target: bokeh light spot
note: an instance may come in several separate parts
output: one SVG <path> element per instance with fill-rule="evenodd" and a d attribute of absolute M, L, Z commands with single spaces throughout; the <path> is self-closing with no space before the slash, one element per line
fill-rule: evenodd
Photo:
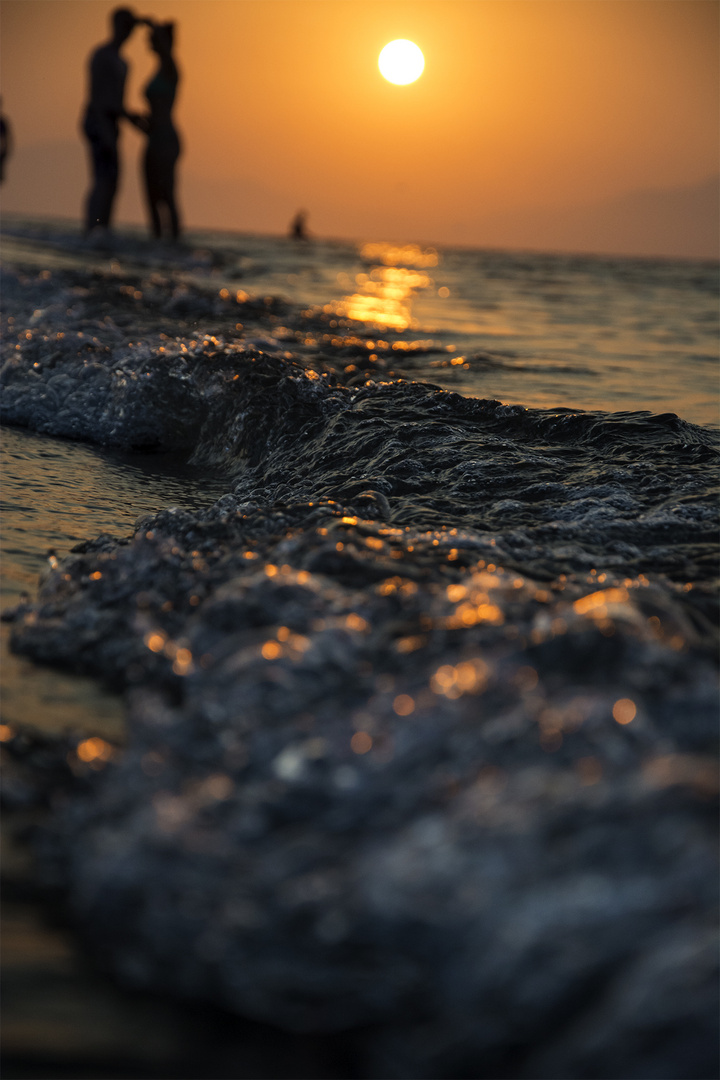
<path fill-rule="evenodd" d="M 630 699 L 624 698 L 616 701 L 612 711 L 614 719 L 621 725 L 627 725 L 635 718 L 637 710 L 635 703 Z"/>

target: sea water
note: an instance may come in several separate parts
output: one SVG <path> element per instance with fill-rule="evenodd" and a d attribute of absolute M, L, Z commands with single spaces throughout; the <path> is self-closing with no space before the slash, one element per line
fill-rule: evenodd
<path fill-rule="evenodd" d="M 616 258 L 573 255 L 431 248 L 398 244 L 315 244 L 297 249 L 283 240 L 247 237 L 241 241 L 247 272 L 261 289 L 308 304 L 331 304 L 353 317 L 412 331 L 412 336 L 433 338 L 452 350 L 453 356 L 415 367 L 413 374 L 469 396 L 494 398 L 531 407 L 565 407 L 577 409 L 673 411 L 697 424 L 719 423 L 717 369 L 718 355 L 717 266 L 709 261 Z"/>
<path fill-rule="evenodd" d="M 533 408 L 563 407 L 578 410 L 674 412 L 697 425 L 718 423 L 718 269 L 709 261 L 648 259 L 435 247 L 409 243 L 321 241 L 294 243 L 280 237 L 207 233 L 193 236 L 194 257 L 151 248 L 132 231 L 117 240 L 117 251 L 99 254 L 84 249 L 77 233 L 66 225 L 16 220 L 6 227 L 4 252 L 42 275 L 43 291 L 52 293 L 51 268 L 140 266 L 157 272 L 167 268 L 189 278 L 237 289 L 238 283 L 255 294 L 287 297 L 292 303 L 336 313 L 347 323 L 397 334 L 404 374 L 471 397 L 492 398 Z M 64 555 L 73 544 L 102 532 L 125 535 L 140 514 L 170 504 L 188 506 L 208 496 L 208 489 L 174 458 L 109 455 L 92 448 L 7 429 L 3 436 L 4 531 L 1 588 L 5 606 L 36 589 L 39 575 L 46 570 L 48 549 Z M 52 723 L 50 713 L 71 724 L 74 711 L 46 705 L 55 692 L 73 702 L 73 680 L 60 689 L 60 675 L 36 672 L 31 683 L 17 659 L 5 656 L 5 719 L 33 714 L 38 722 Z M 13 319 L 6 333 L 6 349 L 36 333 L 44 311 L 39 307 L 25 321 Z M 271 345 L 278 351 L 290 334 L 277 320 Z M 28 713 L 28 698 L 41 683 L 49 682 Z M 158 316 L 153 332 L 170 329 Z M 213 490 L 219 498 L 224 484 L 218 479 Z"/>
<path fill-rule="evenodd" d="M 99 259 L 83 250 L 74 231 L 15 225 L 6 227 L 5 251 L 13 255 L 13 235 L 24 238 L 26 259 L 31 237 L 41 246 L 33 248 L 34 264 L 111 266 L 115 261 L 176 270 L 259 294 L 285 297 L 297 305 L 331 307 L 354 323 L 403 332 L 407 341 L 431 339 L 449 353 L 413 363 L 413 375 L 467 395 L 542 408 L 671 411 L 694 423 L 716 425 L 720 420 L 718 396 L 718 268 L 714 261 L 638 258 L 466 249 L 437 249 L 428 245 L 370 242 L 317 241 L 295 243 L 279 237 L 209 233 L 193 235 L 196 260 L 153 248 L 126 236 L 114 255 Z M 160 319 L 157 329 L 169 329 Z"/>
<path fill-rule="evenodd" d="M 27 432 L 11 434 L 9 521 L 19 524 L 10 558 L 27 588 L 34 519 L 38 558 L 75 552 L 45 569 L 38 600 L 25 600 L 12 615 L 13 648 L 33 659 L 98 676 L 126 693 L 127 742 L 90 728 L 58 741 L 56 754 L 79 784 L 51 826 L 44 858 L 96 957 L 117 977 L 155 992 L 194 995 L 293 1030 L 329 1031 L 378 1024 L 364 1069 L 377 1076 L 477 1075 L 482 1060 L 503 1075 L 657 1075 L 644 1047 L 688 1022 L 686 987 L 707 987 L 714 852 L 707 816 L 716 728 L 717 519 L 716 268 L 709 264 L 434 249 L 419 244 L 292 242 L 279 238 L 198 236 L 186 247 L 164 250 L 125 234 L 108 253 L 88 252 L 67 228 L 17 225 L 5 242 L 3 417 Z M 708 1071 L 715 1014 L 704 991 L 690 1008 L 695 1076 Z M 573 1040 L 567 1004 L 601 1041 Z M 686 1068 L 687 1042 L 663 1050 L 670 1069 Z M 649 993 L 664 1004 L 662 1016 L 642 1004 Z"/>
<path fill-rule="evenodd" d="M 110 454 L 86 445 L 55 439 L 16 428 L 4 428 L 0 433 L 2 500 L 2 559 L 0 563 L 0 595 L 4 609 L 34 595 L 41 576 L 47 574 L 53 561 L 66 555 L 75 544 L 102 533 L 121 536 L 131 532 L 137 517 L 169 503 L 190 507 L 224 491 L 224 485 L 176 461 L 120 453 Z M 3 650 L 2 716 L 4 724 L 37 727 L 47 731 L 81 730 L 122 738 L 121 704 L 116 696 L 104 694 L 95 681 L 36 666 L 7 650 L 8 626 L 0 626 Z"/>

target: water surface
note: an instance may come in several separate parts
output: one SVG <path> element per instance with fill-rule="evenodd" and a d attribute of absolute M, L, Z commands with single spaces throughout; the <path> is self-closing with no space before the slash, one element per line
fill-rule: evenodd
<path fill-rule="evenodd" d="M 40 579 L 50 571 L 49 551 L 60 560 L 78 543 L 104 533 L 120 537 L 131 534 L 137 517 L 165 505 L 194 506 L 210 503 L 224 491 L 227 485 L 178 462 L 157 456 L 112 454 L 90 446 L 31 433 L 14 427 L 0 430 L 0 474 L 2 478 L 2 536 L 0 540 L 0 595 L 3 609 L 35 595 Z M 48 732 L 87 731 L 115 739 L 122 738 L 122 702 L 116 695 L 103 692 L 97 681 L 39 666 L 8 651 L 9 626 L 0 625 L 3 674 L 2 718 L 5 724 L 34 727 Z"/>

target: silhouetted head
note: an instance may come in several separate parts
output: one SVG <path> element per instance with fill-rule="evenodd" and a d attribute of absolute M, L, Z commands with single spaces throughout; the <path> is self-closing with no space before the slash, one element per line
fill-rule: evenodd
<path fill-rule="evenodd" d="M 111 21 L 113 32 L 113 39 L 116 44 L 120 45 L 129 37 L 138 21 L 136 15 L 128 8 L 116 8 L 111 15 Z"/>
<path fill-rule="evenodd" d="M 151 24 L 150 44 L 152 49 L 160 55 L 168 55 L 172 50 L 174 31 L 174 22 L 168 22 L 160 24 Z"/>
<path fill-rule="evenodd" d="M 307 234 L 306 229 L 307 211 L 301 208 L 296 214 L 291 223 L 290 228 L 290 237 L 297 239 L 307 239 Z"/>

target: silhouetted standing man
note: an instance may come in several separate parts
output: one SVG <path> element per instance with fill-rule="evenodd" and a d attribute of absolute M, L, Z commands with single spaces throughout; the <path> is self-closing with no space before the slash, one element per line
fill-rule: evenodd
<path fill-rule="evenodd" d="M 138 21 L 130 9 L 118 8 L 110 15 L 113 35 L 110 41 L 102 45 L 92 54 L 89 65 L 90 83 L 89 101 L 83 121 L 83 131 L 89 142 L 93 169 L 93 186 L 87 199 L 85 223 L 87 233 L 96 228 L 109 229 L 113 202 L 118 185 L 119 173 L 118 139 L 120 117 L 125 118 L 138 125 L 141 118 L 126 111 L 123 102 L 127 65 L 120 54 L 120 48 L 130 35 Z"/>

